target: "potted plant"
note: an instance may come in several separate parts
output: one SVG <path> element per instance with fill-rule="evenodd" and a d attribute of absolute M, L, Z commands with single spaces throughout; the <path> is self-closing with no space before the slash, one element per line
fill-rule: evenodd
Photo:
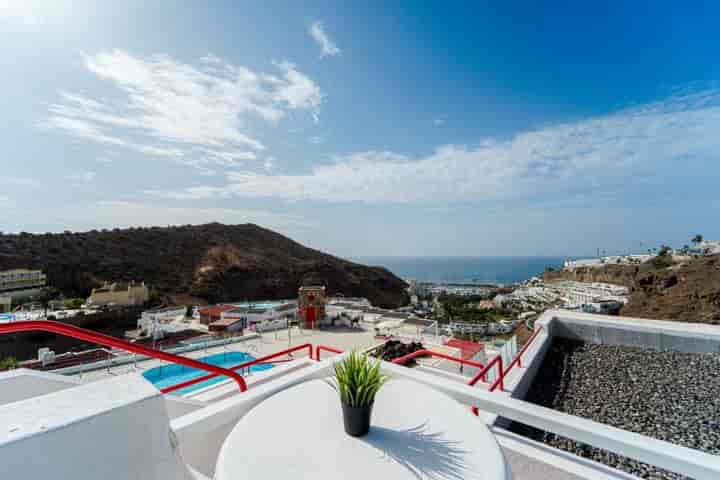
<path fill-rule="evenodd" d="M 370 361 L 367 356 L 352 351 L 345 359 L 334 366 L 335 372 L 335 379 L 334 386 L 339 394 L 342 407 L 345 432 L 352 436 L 359 437 L 366 435 L 369 430 L 372 411 L 376 394 L 384 384 L 388 377 L 380 372 L 381 361 L 379 359 L 374 362 Z"/>

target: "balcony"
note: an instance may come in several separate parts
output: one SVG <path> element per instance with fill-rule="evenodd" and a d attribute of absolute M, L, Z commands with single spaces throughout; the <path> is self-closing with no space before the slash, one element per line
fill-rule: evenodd
<path fill-rule="evenodd" d="M 12 478 L 40 478 L 51 473 L 58 478 L 101 478 L 111 480 L 137 477 L 155 479 L 193 478 L 206 480 L 217 476 L 222 452 L 254 447 L 253 434 L 238 436 L 231 433 L 262 408 L 283 397 L 297 409 L 281 408 L 286 415 L 312 416 L 316 404 L 300 393 L 303 386 L 332 375 L 333 364 L 342 356 L 341 349 L 324 348 L 322 361 L 316 353 L 292 359 L 267 372 L 245 377 L 248 390 L 242 393 L 230 379 L 188 396 L 164 395 L 134 372 L 110 377 L 88 383 L 62 383 L 63 376 L 51 375 L 36 377 L 21 385 L 43 385 L 4 404 L 0 404 L 0 461 Z M 401 401 L 412 402 L 414 409 L 443 425 L 446 409 L 431 408 L 440 397 L 460 406 L 466 428 L 489 432 L 507 465 L 507 477 L 518 479 L 637 479 L 621 470 L 550 447 L 507 430 L 509 422 L 522 424 L 628 457 L 673 473 L 668 478 L 720 479 L 720 457 L 526 402 L 524 398 L 554 338 L 580 338 L 606 344 L 628 343 L 652 347 L 720 351 L 720 327 L 617 318 L 558 311 L 546 313 L 537 323 L 536 333 L 510 364 L 501 367 L 496 379 L 481 376 L 471 386 L 467 377 L 425 367 L 411 369 L 395 363 L 383 363 L 384 370 L 391 375 L 396 386 L 387 391 Z M 284 421 L 262 423 L 262 430 L 280 436 L 320 462 L 334 462 L 337 457 L 332 445 L 321 449 L 308 438 L 322 439 L 324 429 L 311 432 L 294 430 Z M 412 455 L 403 464 L 415 478 L 462 478 L 449 466 L 427 464 L 435 456 Z M 0 375 L 0 392 L 18 392 L 20 371 Z M 43 462 L 26 462 L 32 452 L 42 452 Z M 472 477 L 489 478 L 483 469 L 474 469 Z M 355 476 L 367 476 L 375 467 L 368 466 L 367 471 L 354 471 Z M 344 478 L 342 464 L 338 464 L 336 477 Z M 282 453 L 268 448 L 268 459 Z M 379 449 L 378 462 L 387 460 Z M 390 459 L 409 453 L 403 450 Z"/>

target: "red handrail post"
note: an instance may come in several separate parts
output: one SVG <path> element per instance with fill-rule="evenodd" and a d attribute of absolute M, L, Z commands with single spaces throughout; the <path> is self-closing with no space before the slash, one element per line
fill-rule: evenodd
<path fill-rule="evenodd" d="M 316 348 L 316 353 L 315 358 L 316 362 L 321 360 L 321 356 L 320 352 L 324 350 L 325 351 L 333 353 L 339 354 L 343 353 L 343 351 L 339 349 L 325 345 L 317 345 Z"/>
<path fill-rule="evenodd" d="M 499 376 L 499 387 L 501 392 L 504 391 L 504 377 L 505 371 L 504 373 L 503 366 L 502 358 L 499 354 L 497 358 L 499 359 L 498 364 L 498 369 L 500 373 Z"/>

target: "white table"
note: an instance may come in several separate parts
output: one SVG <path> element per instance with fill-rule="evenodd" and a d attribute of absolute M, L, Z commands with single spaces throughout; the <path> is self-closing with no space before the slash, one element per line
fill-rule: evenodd
<path fill-rule="evenodd" d="M 406 380 L 390 380 L 378 394 L 374 407 L 370 434 L 361 438 L 354 438 L 344 432 L 339 396 L 332 387 L 320 380 L 309 381 L 279 393 L 256 406 L 241 419 L 228 436 L 218 459 L 215 480 L 353 480 L 427 479 L 438 480 L 491 479 L 503 480 L 510 477 L 501 450 L 487 426 L 464 406 L 447 396 L 428 387 Z"/>

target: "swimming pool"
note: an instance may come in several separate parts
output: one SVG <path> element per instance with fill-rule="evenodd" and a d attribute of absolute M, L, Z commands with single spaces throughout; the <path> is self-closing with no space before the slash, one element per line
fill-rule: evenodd
<path fill-rule="evenodd" d="M 231 304 L 238 307 L 246 307 L 264 309 L 270 309 L 274 308 L 290 303 L 295 303 L 291 301 L 280 300 L 278 301 L 248 302 L 236 303 Z"/>
<path fill-rule="evenodd" d="M 208 372 L 177 364 L 170 364 L 153 368 L 143 373 L 143 377 L 152 383 L 159 389 L 171 386 L 206 375 Z M 196 360 L 224 368 L 227 368 L 251 361 L 256 358 L 245 352 L 225 352 L 200 358 Z M 184 394 L 189 393 L 225 380 L 228 378 L 223 376 L 219 376 L 179 390 L 173 393 Z M 266 370 L 272 368 L 272 365 L 255 365 L 250 368 L 253 372 Z"/>

